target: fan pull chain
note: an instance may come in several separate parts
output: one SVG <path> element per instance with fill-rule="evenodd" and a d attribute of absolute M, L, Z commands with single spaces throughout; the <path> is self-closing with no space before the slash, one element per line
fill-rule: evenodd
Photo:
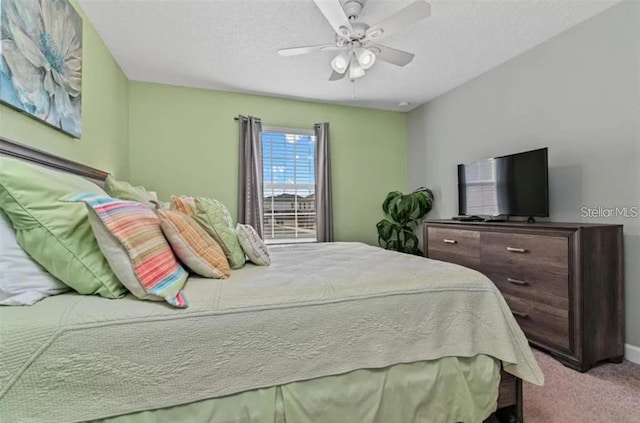
<path fill-rule="evenodd" d="M 356 81 L 355 79 L 351 79 L 352 87 L 352 99 L 355 99 L 356 97 Z"/>

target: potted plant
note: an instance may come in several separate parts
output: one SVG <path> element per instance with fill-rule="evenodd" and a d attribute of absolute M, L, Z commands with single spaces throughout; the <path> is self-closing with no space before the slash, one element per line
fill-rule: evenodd
<path fill-rule="evenodd" d="M 417 255 L 423 255 L 418 245 L 418 239 L 414 232 L 423 217 L 431 210 L 434 198 L 433 192 L 427 188 L 422 187 L 409 194 L 404 194 L 398 191 L 394 191 L 389 193 L 383 203 L 382 208 L 386 217 L 377 223 L 378 239 L 379 244 L 386 249 Z"/>

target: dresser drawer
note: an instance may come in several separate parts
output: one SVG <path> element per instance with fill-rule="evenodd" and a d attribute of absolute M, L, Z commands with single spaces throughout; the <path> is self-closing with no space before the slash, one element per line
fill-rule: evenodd
<path fill-rule="evenodd" d="M 567 310 L 549 305 L 512 296 L 504 293 L 503 295 L 518 323 L 528 339 L 539 342 L 544 345 L 552 345 L 556 348 L 561 348 L 569 351 L 571 347 L 569 332 L 569 314 Z"/>
<path fill-rule="evenodd" d="M 508 295 L 519 298 L 534 301 L 565 310 L 569 310 L 569 280 L 568 275 L 561 275 L 546 273 L 531 269 L 512 266 L 502 266 L 498 264 L 484 265 L 481 271 L 491 279 L 503 295 Z"/>
<path fill-rule="evenodd" d="M 476 258 L 480 258 L 480 234 L 478 231 L 453 229 L 432 227 L 428 227 L 428 250 L 439 251 Z"/>
<path fill-rule="evenodd" d="M 427 227 L 426 235 L 427 255 L 430 258 L 447 261 L 474 268 L 479 268 L 480 264 L 480 235 L 479 231 L 431 227 Z"/>
<path fill-rule="evenodd" d="M 483 263 L 499 263 L 501 267 L 511 271 L 520 269 L 532 272 L 554 275 L 569 275 L 569 238 L 561 236 L 537 235 L 510 233 L 501 233 L 483 232 L 481 236 L 481 256 Z"/>

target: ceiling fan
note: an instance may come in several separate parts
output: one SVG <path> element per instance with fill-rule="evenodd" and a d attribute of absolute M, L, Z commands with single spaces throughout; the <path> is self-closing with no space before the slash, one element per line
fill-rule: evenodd
<path fill-rule="evenodd" d="M 340 0 L 313 0 L 334 30 L 336 34 L 334 43 L 321 45 L 287 48 L 278 50 L 278 54 L 282 56 L 291 56 L 302 55 L 320 51 L 340 51 L 331 62 L 332 73 L 329 80 L 334 81 L 343 79 L 348 73 L 351 80 L 365 76 L 365 71 L 373 66 L 377 59 L 399 66 L 405 66 L 413 60 L 414 54 L 378 44 L 380 40 L 396 33 L 430 16 L 431 10 L 430 4 L 423 0 L 417 0 L 373 26 L 359 20 L 359 16 L 367 0 L 346 0 L 343 5 Z"/>

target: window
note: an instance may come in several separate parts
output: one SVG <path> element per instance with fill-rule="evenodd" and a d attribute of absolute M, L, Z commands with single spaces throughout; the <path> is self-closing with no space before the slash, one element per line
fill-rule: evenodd
<path fill-rule="evenodd" d="M 315 136 L 313 130 L 300 130 L 272 128 L 264 127 L 262 135 L 263 170 L 264 214 L 264 238 L 267 243 L 312 242 L 317 241 L 315 202 Z"/>

